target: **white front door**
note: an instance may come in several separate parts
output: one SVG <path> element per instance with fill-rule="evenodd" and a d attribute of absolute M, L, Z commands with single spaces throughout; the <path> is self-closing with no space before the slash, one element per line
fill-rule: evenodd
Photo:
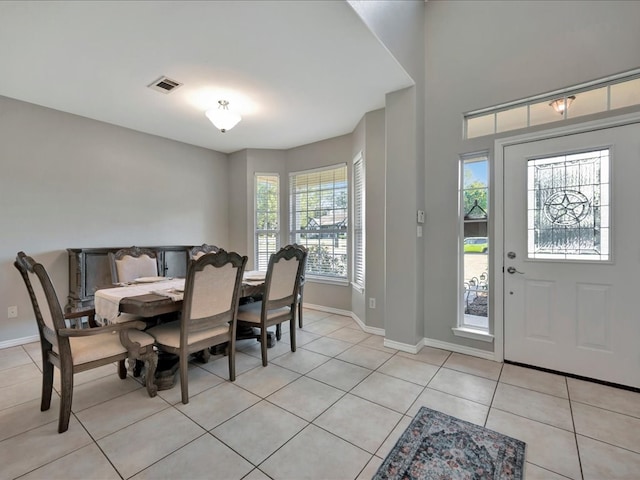
<path fill-rule="evenodd" d="M 503 155 L 504 187 L 503 212 L 504 244 L 504 356 L 506 360 L 640 388 L 640 123 L 506 146 Z"/>

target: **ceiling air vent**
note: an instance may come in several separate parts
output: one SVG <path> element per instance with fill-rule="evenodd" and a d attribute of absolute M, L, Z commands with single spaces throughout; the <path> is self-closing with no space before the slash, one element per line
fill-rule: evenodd
<path fill-rule="evenodd" d="M 169 78 L 162 76 L 147 86 L 154 90 L 167 94 L 180 87 L 183 84 Z"/>

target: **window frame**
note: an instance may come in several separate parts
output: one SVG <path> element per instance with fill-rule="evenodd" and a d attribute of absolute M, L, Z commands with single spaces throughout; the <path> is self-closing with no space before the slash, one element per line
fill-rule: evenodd
<path fill-rule="evenodd" d="M 350 188 L 349 170 L 347 163 L 339 163 L 321 167 L 293 172 L 289 172 L 289 236 L 290 242 L 305 245 L 309 250 L 306 273 L 305 278 L 316 282 L 343 285 L 349 285 L 351 253 L 351 237 L 349 225 L 349 217 L 351 200 L 349 196 Z M 335 219 L 337 212 L 344 211 L 344 218 L 340 223 L 347 225 L 332 228 L 314 229 L 310 231 L 300 225 L 296 214 L 306 213 L 308 223 L 312 209 L 299 210 L 296 201 L 296 195 L 317 191 L 324 192 L 334 190 L 333 203 L 328 210 L 332 212 Z M 315 258 L 314 246 L 321 248 L 329 245 L 322 245 L 321 239 L 334 237 L 330 261 L 338 264 L 345 273 L 325 271 L 327 272 L 314 271 Z M 339 185 L 340 181 L 335 180 L 327 184 L 330 188 L 321 188 L 322 181 L 315 182 L 319 190 L 298 190 L 305 182 L 298 181 L 305 177 L 313 179 L 314 174 L 320 176 L 324 173 L 334 171 L 334 179 L 336 174 L 343 179 L 344 185 Z M 336 192 L 343 191 L 346 203 L 343 207 L 335 205 Z M 344 239 L 344 254 L 336 253 L 336 244 L 343 243 L 339 240 Z M 316 210 L 327 210 L 326 208 L 316 208 Z M 320 215 L 320 219 L 327 215 Z"/>
<path fill-rule="evenodd" d="M 254 232 L 253 236 L 254 248 L 254 269 L 259 270 L 263 267 L 262 270 L 266 271 L 271 254 L 277 252 L 280 247 L 280 228 L 281 224 L 280 201 L 280 174 L 271 172 L 254 172 Z M 259 182 L 261 177 L 275 179 L 276 185 L 276 206 L 275 210 L 276 216 L 276 228 L 258 229 L 259 222 L 258 217 L 262 211 L 258 208 L 259 198 L 258 190 Z M 272 252 L 267 243 L 267 249 L 263 252 L 260 251 L 260 242 L 259 237 L 262 235 L 273 235 L 275 238 L 275 245 Z M 261 255 L 266 255 L 266 259 L 261 262 Z M 269 213 L 270 209 L 265 212 Z"/>
<path fill-rule="evenodd" d="M 351 239 L 352 243 L 352 286 L 362 293 L 365 289 L 366 279 L 366 193 L 366 167 L 363 154 L 360 151 L 353 160 L 352 171 L 352 235 Z"/>
<path fill-rule="evenodd" d="M 452 332 L 457 336 L 490 342 L 492 342 L 494 337 L 490 332 L 491 324 L 490 319 L 492 298 L 490 281 L 492 263 L 490 257 L 492 255 L 490 227 L 491 218 L 490 201 L 490 170 L 491 166 L 489 151 L 481 151 L 459 156 L 459 233 L 459 254 L 458 283 L 459 287 L 457 323 Z M 464 285 L 465 273 L 465 254 L 464 250 L 465 240 L 465 197 L 465 191 L 471 189 L 465 188 L 465 167 L 469 162 L 486 161 L 486 192 L 487 198 L 486 203 L 486 220 L 479 219 L 478 222 L 486 221 L 486 234 L 475 236 L 480 237 L 486 237 L 489 248 L 487 256 L 487 267 L 486 276 L 483 281 L 486 282 L 486 290 L 482 290 L 487 296 L 487 314 L 485 327 L 466 321 L 465 306 L 467 292 Z M 470 190 L 477 190 L 476 186 Z"/>

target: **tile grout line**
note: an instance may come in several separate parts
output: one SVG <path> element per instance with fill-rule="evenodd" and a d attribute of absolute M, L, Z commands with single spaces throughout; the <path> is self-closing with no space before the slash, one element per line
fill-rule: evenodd
<path fill-rule="evenodd" d="M 571 393 L 569 388 L 568 381 L 567 377 L 565 375 L 565 385 L 567 389 L 567 393 L 569 402 L 569 408 L 570 410 L 573 429 L 573 434 L 575 443 L 579 466 L 580 470 L 581 478 L 584 479 L 584 474 L 581 455 L 578 441 L 573 410 L 573 407 L 571 399 Z"/>

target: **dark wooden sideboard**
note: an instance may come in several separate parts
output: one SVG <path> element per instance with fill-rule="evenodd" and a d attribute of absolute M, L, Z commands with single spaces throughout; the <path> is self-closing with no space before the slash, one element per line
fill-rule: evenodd
<path fill-rule="evenodd" d="M 94 293 L 96 289 L 111 285 L 111 273 L 108 255 L 110 251 L 114 253 L 123 247 L 107 247 L 103 248 L 67 248 L 69 259 L 69 288 L 68 301 L 65 309 L 67 313 L 93 307 L 94 303 Z M 154 250 L 158 256 L 159 275 L 175 277 L 186 277 L 189 249 L 193 246 L 138 246 L 142 248 Z"/>

